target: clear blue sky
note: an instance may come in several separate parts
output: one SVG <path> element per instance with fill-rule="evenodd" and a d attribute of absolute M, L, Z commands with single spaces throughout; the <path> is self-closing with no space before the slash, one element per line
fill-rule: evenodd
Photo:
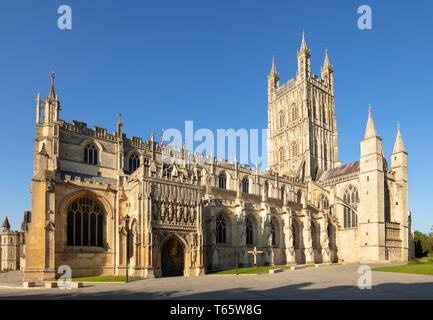
<path fill-rule="evenodd" d="M 359 141 L 363 138 L 368 112 L 368 103 L 372 105 L 374 121 L 388 159 L 394 144 L 397 122 L 401 123 L 403 139 L 409 155 L 409 207 L 413 214 L 414 228 L 426 233 L 433 224 L 431 204 L 433 174 L 431 162 L 433 158 L 431 139 L 433 48 L 431 35 L 433 28 L 433 1 L 289 1 L 191 0 L 177 1 L 112 1 L 90 0 L 34 1 L 9 0 L 0 2 L 0 76 L 2 145 L 0 195 L 0 220 L 7 214 L 14 229 L 19 227 L 24 209 L 31 207 L 29 190 L 33 169 L 33 141 L 35 134 L 35 98 L 39 91 L 43 97 L 49 93 L 50 71 L 56 72 L 56 91 L 63 107 L 61 118 L 69 122 L 79 120 L 114 131 L 118 112 L 122 112 L 125 134 L 149 138 L 153 129 L 159 140 L 161 127 L 183 129 L 185 120 L 193 120 L 195 128 L 208 128 L 216 132 L 216 128 L 265 128 L 267 120 L 267 78 L 273 55 L 283 82 L 294 76 L 297 68 L 296 52 L 299 48 L 303 29 L 311 52 L 312 71 L 319 75 L 326 47 L 335 72 L 335 90 L 340 159 L 345 163 L 359 159 Z M 373 30 L 357 29 L 357 8 L 364 3 L 370 5 L 373 13 Z M 57 27 L 57 7 L 66 3 L 72 7 L 72 30 L 61 31 Z"/>

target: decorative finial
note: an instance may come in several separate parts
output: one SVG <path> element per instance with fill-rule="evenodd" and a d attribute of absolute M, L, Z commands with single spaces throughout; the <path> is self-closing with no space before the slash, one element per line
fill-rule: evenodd
<path fill-rule="evenodd" d="M 400 131 L 400 124 L 398 120 L 398 131 Z"/>
<path fill-rule="evenodd" d="M 122 121 L 121 117 L 121 113 L 119 111 L 118 119 L 118 123 L 121 123 Z"/>
<path fill-rule="evenodd" d="M 371 105 L 369 103 L 369 109 L 368 110 L 370 115 L 371 113 Z"/>
<path fill-rule="evenodd" d="M 54 99 L 55 98 L 54 85 L 54 80 L 55 76 L 54 72 L 51 72 L 51 85 L 49 97 Z"/>

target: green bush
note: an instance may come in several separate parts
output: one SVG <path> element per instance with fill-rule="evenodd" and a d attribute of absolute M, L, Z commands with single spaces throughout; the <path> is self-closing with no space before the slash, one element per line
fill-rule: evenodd
<path fill-rule="evenodd" d="M 428 256 L 433 256 L 433 231 L 428 234 L 423 234 L 423 233 L 419 231 L 414 231 L 415 257 L 420 258 Z"/>

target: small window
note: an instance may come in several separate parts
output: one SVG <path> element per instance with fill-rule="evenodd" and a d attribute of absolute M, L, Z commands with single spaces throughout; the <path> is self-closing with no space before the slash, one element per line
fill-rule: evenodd
<path fill-rule="evenodd" d="M 276 230 L 275 226 L 276 227 L 273 221 L 271 223 L 271 229 L 272 243 L 271 241 L 272 246 L 276 247 L 277 245 L 277 235 Z"/>
<path fill-rule="evenodd" d="M 130 156 L 129 161 L 129 170 L 131 173 L 135 171 L 140 165 L 140 158 L 138 154 L 136 153 L 134 153 Z"/>
<path fill-rule="evenodd" d="M 221 215 L 220 214 L 217 218 L 216 223 L 217 241 L 217 243 L 222 244 L 226 243 L 226 225 L 224 217 Z"/>
<path fill-rule="evenodd" d="M 218 185 L 220 189 L 226 189 L 226 180 L 227 182 L 226 174 L 223 172 L 219 174 L 218 179 Z"/>
<path fill-rule="evenodd" d="M 242 181 L 242 192 L 244 193 L 248 193 L 249 191 L 249 183 L 248 178 L 244 178 Z"/>
<path fill-rule="evenodd" d="M 298 153 L 298 149 L 297 144 L 296 142 L 293 142 L 291 146 L 291 149 L 292 157 L 297 157 Z"/>
<path fill-rule="evenodd" d="M 284 126 L 285 124 L 284 117 L 284 113 L 281 111 L 279 115 L 279 126 L 280 128 Z"/>
<path fill-rule="evenodd" d="M 88 164 L 95 165 L 99 164 L 98 163 L 98 151 L 97 147 L 93 144 L 89 144 L 85 146 L 84 151 L 84 162 Z"/>
<path fill-rule="evenodd" d="M 247 218 L 246 221 L 246 244 L 248 245 L 252 245 L 253 243 L 253 225 L 250 219 Z"/>
<path fill-rule="evenodd" d="M 292 108 L 292 121 L 295 121 L 298 117 L 298 110 L 296 106 L 294 105 Z"/>
<path fill-rule="evenodd" d="M 279 152 L 280 162 L 280 163 L 285 161 L 285 153 L 283 148 L 281 148 Z"/>

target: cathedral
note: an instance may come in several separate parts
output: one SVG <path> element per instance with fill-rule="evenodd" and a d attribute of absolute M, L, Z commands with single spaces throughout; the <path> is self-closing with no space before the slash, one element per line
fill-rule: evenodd
<path fill-rule="evenodd" d="M 207 155 L 204 161 L 186 161 L 192 154 L 183 147 L 163 146 L 154 140 L 153 133 L 149 140 L 126 136 L 120 114 L 113 134 L 102 127 L 89 128 L 85 122 L 76 121 L 68 122 L 60 118 L 60 100 L 54 89 L 54 74 L 51 75 L 51 90 L 43 100 L 39 93 L 36 100 L 36 136 L 34 140 L 34 171 L 30 189 L 32 198 L 25 229 L 24 280 L 54 279 L 61 264 L 70 266 L 74 277 L 80 276 L 128 274 L 141 277 L 184 276 L 199 276 L 211 271 L 253 265 L 253 255 L 248 252 L 255 248 L 262 252 L 257 255 L 257 265 L 281 265 L 333 263 L 362 263 L 410 260 L 413 255 L 411 220 L 408 205 L 407 157 L 399 126 L 389 168 L 369 107 L 364 139 L 360 141 L 360 160 L 342 165 L 338 157 L 338 136 L 335 112 L 333 68 L 326 52 L 320 78 L 310 72 L 310 51 L 303 36 L 298 55 L 298 69 L 295 77 L 281 84 L 274 60 L 268 78 L 268 138 L 267 145 L 268 169 L 262 172 L 256 168 Z M 164 151 L 181 160 L 169 166 L 163 161 Z"/>

